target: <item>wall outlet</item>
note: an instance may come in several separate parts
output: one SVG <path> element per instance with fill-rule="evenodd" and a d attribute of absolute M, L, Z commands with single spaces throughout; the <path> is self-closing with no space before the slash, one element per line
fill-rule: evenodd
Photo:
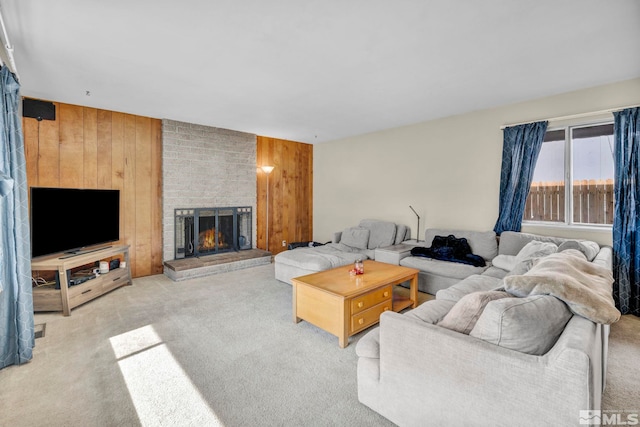
<path fill-rule="evenodd" d="M 282 247 L 286 247 L 287 245 L 286 240 L 282 240 Z"/>

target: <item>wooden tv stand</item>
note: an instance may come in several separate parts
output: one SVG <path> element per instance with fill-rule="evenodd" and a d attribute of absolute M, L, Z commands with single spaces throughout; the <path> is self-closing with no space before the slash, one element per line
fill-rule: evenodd
<path fill-rule="evenodd" d="M 40 257 L 32 259 L 31 271 L 57 271 L 60 289 L 42 288 L 33 288 L 33 306 L 35 312 L 44 311 L 62 311 L 65 316 L 69 316 L 71 309 L 100 296 L 119 287 L 132 283 L 129 259 L 129 245 L 116 245 L 107 248 L 95 250 L 71 256 L 67 254 L 58 254 L 51 256 Z M 106 260 L 115 257 L 123 258 L 127 265 L 123 268 L 117 268 L 81 284 L 70 287 L 67 272 L 73 268 L 95 263 L 97 261 Z"/>

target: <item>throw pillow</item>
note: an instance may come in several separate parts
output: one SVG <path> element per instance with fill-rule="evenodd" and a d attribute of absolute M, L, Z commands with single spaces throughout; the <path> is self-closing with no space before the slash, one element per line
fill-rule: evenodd
<path fill-rule="evenodd" d="M 368 229 L 370 232 L 368 244 L 368 249 L 374 249 L 380 247 L 384 247 L 393 245 L 395 241 L 396 231 L 396 227 L 395 223 L 387 221 L 367 219 L 363 219 L 357 226 Z"/>
<path fill-rule="evenodd" d="M 368 229 L 360 227 L 353 227 L 347 228 L 342 232 L 340 243 L 354 248 L 361 249 L 367 249 L 367 244 L 368 246 L 370 232 Z"/>
<path fill-rule="evenodd" d="M 407 233 L 408 229 L 408 227 L 404 225 L 397 225 L 396 235 L 395 239 L 394 244 L 400 244 L 406 239 L 408 239 Z"/>
<path fill-rule="evenodd" d="M 502 254 L 495 257 L 492 261 L 492 265 L 503 270 L 510 271 L 515 267 L 517 263 L 516 260 L 516 256 Z"/>
<path fill-rule="evenodd" d="M 557 252 L 558 246 L 553 243 L 533 240 L 522 248 L 515 258 L 515 265 L 507 275 L 507 276 L 520 275 L 525 274 L 534 264 L 537 260 L 544 257 Z"/>
<path fill-rule="evenodd" d="M 542 252 L 547 254 L 555 253 L 559 247 L 553 243 L 533 240 L 524 246 L 516 256 L 516 264 L 530 258 L 538 253 Z"/>
<path fill-rule="evenodd" d="M 532 355 L 543 355 L 551 349 L 561 334 L 572 315 L 566 304 L 554 297 L 546 295 L 537 295 L 524 298 L 508 298 L 489 302 L 469 335 L 496 345 Z"/>
<path fill-rule="evenodd" d="M 505 291 L 487 291 L 485 292 L 473 292 L 462 297 L 451 309 L 437 325 L 462 333 L 467 334 L 473 329 L 477 321 L 481 315 L 486 305 L 491 301 L 503 298 L 513 297 Z"/>

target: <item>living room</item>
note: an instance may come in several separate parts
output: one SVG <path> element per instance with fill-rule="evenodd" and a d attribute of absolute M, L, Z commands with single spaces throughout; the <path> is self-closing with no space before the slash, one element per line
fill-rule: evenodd
<path fill-rule="evenodd" d="M 242 107 L 245 101 L 207 93 L 208 103 L 217 104 L 192 114 L 140 109 L 156 95 L 145 87 L 137 89 L 112 73 L 102 79 L 130 94 L 131 100 L 116 106 L 90 76 L 116 58 L 117 47 L 105 53 L 105 63 L 87 66 L 79 95 L 77 86 L 63 86 L 59 96 L 48 96 L 46 79 L 34 82 L 30 68 L 38 65 L 24 39 L 29 8 L 14 1 L 0 1 L 13 44 L 24 97 L 55 103 L 57 120 L 23 119 L 28 177 L 37 177 L 39 186 L 114 187 L 124 192 L 122 242 L 131 246 L 132 284 L 74 309 L 68 318 L 58 313 L 36 313 L 35 324 L 46 324 L 46 335 L 36 340 L 32 362 L 0 370 L 2 407 L 0 417 L 16 425 L 52 424 L 57 425 L 214 425 L 343 425 L 390 425 L 387 420 L 357 402 L 355 342 L 340 350 L 334 337 L 305 323 L 291 323 L 291 287 L 273 279 L 273 264 L 174 284 L 163 275 L 163 262 L 173 259 L 173 209 L 179 207 L 252 206 L 254 247 L 268 250 L 274 255 L 285 250 L 288 243 L 303 241 L 329 242 L 336 232 L 369 217 L 408 225 L 418 239 L 426 228 L 492 230 L 498 216 L 503 126 L 542 120 L 558 123 L 612 118 L 610 111 L 640 104 L 640 68 L 609 70 L 591 81 L 575 71 L 536 69 L 543 83 L 530 85 L 517 66 L 508 81 L 486 79 L 486 86 L 497 95 L 495 100 L 460 70 L 462 63 L 477 71 L 500 69 L 500 49 L 488 51 L 485 59 L 472 56 L 455 64 L 445 97 L 433 87 L 399 88 L 400 81 L 372 86 L 361 103 L 378 107 L 342 120 L 330 104 L 319 102 L 314 108 L 287 116 L 289 128 L 271 118 L 277 113 L 251 114 L 249 108 L 223 120 L 222 110 Z M 252 174 L 233 182 L 219 176 L 178 178 L 175 171 L 169 172 L 168 142 L 180 127 L 205 135 L 203 142 L 242 146 L 243 163 L 235 169 Z M 563 227 L 525 223 L 521 231 L 595 241 L 602 245 L 612 245 L 611 227 Z M 185 178 L 184 192 L 198 180 L 228 194 L 202 194 L 203 205 L 168 204 L 167 186 Z M 612 363 L 622 372 L 631 359 L 616 362 L 616 351 L 626 359 L 639 347 L 626 348 L 640 328 L 633 316 L 622 325 L 613 325 Z M 638 408 L 610 406 L 632 401 L 626 393 L 638 384 L 638 376 L 611 375 L 603 410 L 633 411 Z M 184 86 L 189 100 L 201 99 L 187 68 L 172 69 L 174 78 Z M 177 162 L 187 173 L 200 167 L 218 171 L 219 163 L 197 155 Z M 109 147 L 111 162 L 97 151 L 95 165 L 81 160 L 90 146 Z M 127 74 L 153 73 L 153 68 L 141 61 L 121 64 Z M 406 97 L 420 97 L 425 107 L 399 103 L 390 95 L 395 88 Z M 42 141 L 53 141 L 59 146 L 56 179 L 52 180 L 52 153 Z M 253 73 L 247 87 L 285 83 Z M 142 36 L 135 43 L 166 57 L 155 41 Z M 287 99 L 255 102 L 263 112 Z M 151 407 L 143 395 L 171 397 Z M 313 105 L 314 94 L 301 88 L 298 97 Z M 348 111 L 361 108 L 352 98 L 342 100 Z M 96 10 L 118 16 L 123 5 Z M 395 110 L 392 123 L 385 121 L 385 109 Z M 259 167 L 265 165 L 276 167 L 267 177 Z M 147 371 L 145 365 L 165 366 L 165 370 Z M 78 15 L 96 18 L 81 5 Z M 323 23 L 305 14 L 304 23 Z M 240 93 L 243 82 L 228 83 Z M 371 39 L 387 48 L 381 35 Z M 307 85 L 319 74 L 300 79 Z M 471 24 L 475 17 L 464 14 L 465 23 Z M 613 62 L 607 55 L 597 67 Z M 41 12 L 32 24 L 43 25 Z M 569 37 L 561 37 L 567 47 L 573 45 Z M 89 34 L 88 18 L 81 30 Z M 637 6 L 628 3 L 629 11 L 638 12 Z M 156 411 L 163 405 L 174 413 Z M 59 58 L 70 55 L 60 47 Z M 317 130 L 311 123 L 318 112 Z M 503 12 L 514 10 L 502 2 Z M 118 152 L 123 162 L 113 163 Z"/>

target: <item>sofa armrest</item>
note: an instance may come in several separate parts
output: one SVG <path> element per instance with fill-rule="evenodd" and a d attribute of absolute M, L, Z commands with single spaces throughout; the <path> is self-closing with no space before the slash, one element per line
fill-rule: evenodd
<path fill-rule="evenodd" d="M 593 377 L 600 375 L 595 358 L 592 339 L 596 339 L 598 325 L 578 316 L 573 316 L 553 348 L 544 356 L 535 356 L 508 349 L 413 318 L 392 312 L 384 312 L 380 318 L 380 359 L 379 382 L 381 387 L 387 387 L 407 396 L 419 396 L 420 402 L 430 402 L 429 406 L 444 411 L 449 408 L 454 412 L 463 407 L 471 409 L 470 414 L 486 412 L 486 408 L 494 407 L 497 402 L 508 402 L 521 419 L 539 419 L 541 407 L 554 416 L 548 421 L 577 423 L 579 410 L 600 408 L 601 387 L 593 386 L 601 381 Z M 497 424 L 505 423 L 505 419 L 495 418 Z M 465 420 L 473 424 L 474 419 Z"/>

